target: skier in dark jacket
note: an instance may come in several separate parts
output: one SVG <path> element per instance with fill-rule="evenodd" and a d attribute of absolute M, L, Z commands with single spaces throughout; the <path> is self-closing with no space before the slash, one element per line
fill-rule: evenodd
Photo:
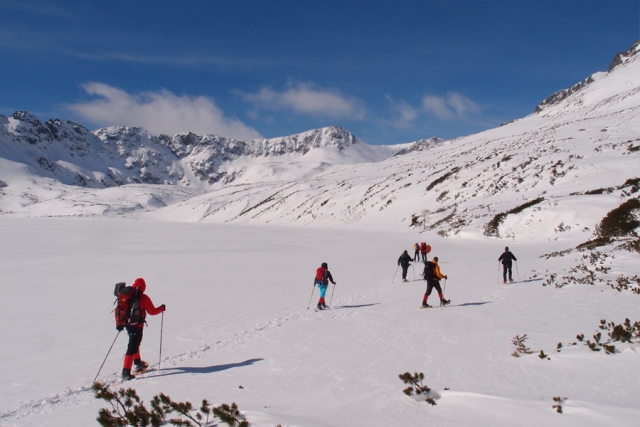
<path fill-rule="evenodd" d="M 517 261 L 516 257 L 510 252 L 509 247 L 505 247 L 504 253 L 499 257 L 498 261 L 502 263 L 503 267 L 503 283 L 507 285 L 507 274 L 508 272 L 509 282 L 513 282 L 512 275 L 512 261 Z"/>
<path fill-rule="evenodd" d="M 427 300 L 434 287 L 437 290 L 440 300 L 442 306 L 449 304 L 450 300 L 444 299 L 443 292 L 440 286 L 440 279 L 447 279 L 448 275 L 443 275 L 440 271 L 438 263 L 438 257 L 435 257 L 430 261 L 425 262 L 425 268 L 423 274 L 424 279 L 427 281 L 427 289 L 424 295 L 422 305 L 423 308 L 432 307 L 427 304 Z"/>
<path fill-rule="evenodd" d="M 408 281 L 406 277 L 407 275 L 408 268 L 412 261 L 412 259 L 407 250 L 405 250 L 399 258 L 398 261 L 398 265 L 402 267 L 402 276 L 403 282 L 407 282 Z"/>
<path fill-rule="evenodd" d="M 327 309 L 325 301 L 326 289 L 327 291 L 329 280 L 335 286 L 337 282 L 334 281 L 330 272 L 328 269 L 328 264 L 324 261 L 317 270 L 314 284 L 317 285 L 320 291 L 320 297 L 317 305 L 317 309 L 320 310 Z"/>
<path fill-rule="evenodd" d="M 419 243 L 415 243 L 414 246 L 414 256 L 413 260 L 414 262 L 418 262 L 420 259 L 420 245 Z"/>
<path fill-rule="evenodd" d="M 130 380 L 136 378 L 130 371 L 135 363 L 136 370 L 136 374 L 145 371 L 150 363 L 141 360 L 140 351 L 140 346 L 143 336 L 144 321 L 138 324 L 126 326 L 127 332 L 129 336 L 129 341 L 126 353 L 124 357 L 122 376 L 122 380 Z M 152 301 L 144 292 L 146 289 L 146 284 L 143 278 L 137 278 L 132 286 L 138 289 L 139 295 L 139 305 L 143 319 L 146 317 L 146 313 L 153 315 L 157 315 L 167 310 L 164 304 L 156 308 Z M 117 329 L 120 331 L 124 328 L 118 325 Z"/>

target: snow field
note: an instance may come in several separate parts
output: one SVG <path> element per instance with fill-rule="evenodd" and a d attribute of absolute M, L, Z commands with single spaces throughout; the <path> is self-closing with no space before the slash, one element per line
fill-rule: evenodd
<path fill-rule="evenodd" d="M 4 296 L 0 301 L 0 336 L 3 342 L 0 363 L 0 426 L 91 425 L 102 405 L 88 389 L 116 333 L 113 318 L 113 284 L 145 277 L 149 295 L 156 305 L 165 304 L 162 368 L 124 385 L 134 387 L 146 401 L 159 392 L 198 404 L 203 397 L 217 404 L 235 402 L 254 426 L 389 426 L 425 424 L 443 426 L 564 426 L 635 425 L 640 414 L 637 345 L 617 345 L 618 354 L 594 353 L 582 344 L 555 352 L 557 343 L 570 344 L 580 332 L 590 339 L 603 317 L 609 321 L 638 320 L 637 295 L 616 292 L 605 286 L 570 286 L 560 289 L 542 286 L 544 270 L 560 271 L 571 257 L 543 259 L 539 255 L 572 247 L 566 242 L 538 238 L 522 244 L 481 238 L 444 239 L 417 233 L 181 223 L 96 219 L 20 219 L 0 217 L 2 286 Z M 425 239 L 440 259 L 442 272 L 448 275 L 445 294 L 453 303 L 447 308 L 418 309 L 426 286 L 420 280 L 401 283 L 399 269 L 392 284 L 398 255 Z M 320 312 L 307 309 L 316 267 L 325 260 L 337 283 L 331 310 Z M 425 372 L 425 382 L 440 396 L 435 407 L 405 396 L 398 373 Z M 502 286 L 496 260 L 507 243 L 518 259 L 519 283 Z M 149 317 L 142 346 L 142 358 L 157 364 L 161 316 Z M 99 378 L 104 381 L 117 381 L 127 340 L 120 335 Z M 513 336 L 527 333 L 533 354 L 522 358 L 511 357 Z M 569 397 L 560 416 L 551 408 L 553 396 Z M 631 260 L 621 259 L 615 267 L 628 274 L 634 270 Z M 552 360 L 540 360 L 536 355 L 541 348 Z M 319 294 L 314 289 L 312 309 Z M 437 304 L 435 292 L 428 301 Z"/>

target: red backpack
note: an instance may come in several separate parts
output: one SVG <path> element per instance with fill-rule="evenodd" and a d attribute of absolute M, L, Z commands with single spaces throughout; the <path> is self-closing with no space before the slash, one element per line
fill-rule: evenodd
<path fill-rule="evenodd" d="M 138 325 L 143 323 L 144 319 L 139 304 L 139 300 L 140 298 L 138 288 L 127 286 L 123 281 L 115 285 L 114 295 L 117 297 L 116 303 L 115 314 L 116 326 L 124 327 L 128 325 Z"/>
<path fill-rule="evenodd" d="M 420 246 L 421 253 L 422 252 L 426 252 L 426 250 L 427 246 L 425 242 L 422 242 Z"/>
<path fill-rule="evenodd" d="M 326 269 L 323 267 L 319 267 L 317 270 L 315 280 L 318 281 L 323 281 L 325 278 L 326 273 Z"/>

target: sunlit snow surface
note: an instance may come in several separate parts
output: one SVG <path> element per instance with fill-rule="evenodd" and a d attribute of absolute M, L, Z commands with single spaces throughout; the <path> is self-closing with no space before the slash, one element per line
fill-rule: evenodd
<path fill-rule="evenodd" d="M 421 280 L 402 283 L 395 274 L 397 256 L 423 235 L 407 232 L 359 231 L 93 219 L 0 219 L 2 286 L 0 333 L 3 345 L 0 355 L 0 422 L 3 426 L 92 425 L 101 405 L 88 390 L 116 334 L 113 317 L 113 284 L 143 276 L 154 304 L 166 304 L 161 368 L 125 385 L 135 387 L 145 401 L 162 391 L 176 400 L 236 402 L 254 426 L 388 426 L 411 425 L 471 426 L 566 426 L 637 425 L 640 365 L 639 345 L 619 345 L 617 355 L 592 352 L 583 344 L 555 353 L 557 342 L 571 343 L 580 332 L 589 337 L 596 332 L 600 318 L 621 323 L 626 316 L 638 321 L 638 296 L 601 286 L 571 286 L 560 289 L 540 286 L 545 269 L 558 269 L 566 259 L 540 259 L 539 254 L 565 247 L 562 243 L 542 240 L 513 244 L 520 283 L 505 286 L 498 282 L 498 258 L 503 248 L 503 241 L 428 238 L 448 278 L 445 291 L 452 307 L 419 310 L 425 287 Z M 325 260 L 338 284 L 328 290 L 334 309 L 323 312 L 307 311 L 315 269 Z M 435 407 L 406 397 L 398 373 L 425 372 L 425 382 L 440 396 Z M 142 357 L 158 366 L 161 316 L 149 317 L 142 348 Z M 120 335 L 99 378 L 112 383 L 118 379 L 127 339 Z M 550 354 L 551 360 L 542 360 L 534 354 L 521 358 L 512 357 L 512 336 L 528 334 L 530 349 Z M 554 396 L 568 397 L 562 416 L 552 410 Z M 319 295 L 313 292 L 312 308 Z"/>

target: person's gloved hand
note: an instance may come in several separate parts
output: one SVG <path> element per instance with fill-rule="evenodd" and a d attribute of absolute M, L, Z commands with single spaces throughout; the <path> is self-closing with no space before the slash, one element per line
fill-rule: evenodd
<path fill-rule="evenodd" d="M 166 311 L 166 306 L 167 305 L 163 304 L 159 307 L 163 309 L 162 310 L 163 312 Z"/>
<path fill-rule="evenodd" d="M 116 326 L 116 329 L 120 332 L 125 328 L 122 326 Z"/>

